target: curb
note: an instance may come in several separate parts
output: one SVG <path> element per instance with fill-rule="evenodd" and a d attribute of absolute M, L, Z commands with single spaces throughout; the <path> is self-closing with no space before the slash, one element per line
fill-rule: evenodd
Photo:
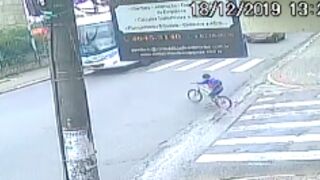
<path fill-rule="evenodd" d="M 0 95 L 11 92 L 17 90 L 31 86 L 37 84 L 44 82 L 50 79 L 51 78 L 45 77 L 47 78 L 42 78 L 37 80 L 29 81 L 29 82 L 18 85 L 12 88 L 10 88 L 6 90 L 1 91 L 0 94 Z"/>
<path fill-rule="evenodd" d="M 133 64 L 129 64 L 131 65 L 115 68 L 106 69 L 94 70 L 89 70 L 89 72 L 84 72 L 84 76 L 92 75 L 99 72 L 105 74 L 111 74 L 125 72 L 135 68 L 137 68 L 141 66 L 140 63 L 135 63 Z M 35 80 L 29 81 L 25 83 L 19 84 L 13 87 L 6 90 L 0 91 L 0 95 L 7 93 L 24 88 L 37 84 L 47 81 L 51 79 L 51 77 L 46 77 Z M 7 80 L 3 82 L 10 81 L 11 80 Z M 0 82 L 2 82 L 1 80 Z"/>
<path fill-rule="evenodd" d="M 136 62 L 138 63 L 135 63 L 125 66 L 115 68 L 111 68 L 99 69 L 93 70 L 93 72 L 89 74 L 103 73 L 104 74 L 112 74 L 126 72 L 131 70 L 142 66 L 140 62 Z"/>
<path fill-rule="evenodd" d="M 179 179 L 179 177 L 174 177 L 180 172 L 187 168 L 186 162 L 191 162 L 218 138 L 221 134 L 229 129 L 245 111 L 256 98 L 254 91 L 254 89 L 266 81 L 266 76 L 279 66 L 275 65 L 262 72 L 259 78 L 247 81 L 242 87 L 237 90 L 235 94 L 231 98 L 235 103 L 234 107 L 235 111 L 230 113 L 224 112 L 225 113 L 218 112 L 204 120 L 200 121 L 194 121 L 187 127 L 177 134 L 164 145 L 166 148 L 158 150 L 156 153 L 151 155 L 145 159 L 142 165 L 135 167 L 141 171 L 132 178 L 136 180 L 164 179 L 162 180 L 171 179 Z M 272 59 L 277 59 L 281 60 L 291 55 L 292 53 L 297 51 L 296 49 L 307 44 L 320 35 L 320 33 L 311 35 L 310 37 L 279 57 Z M 224 121 L 218 121 L 224 117 Z"/>
<path fill-rule="evenodd" d="M 1 83 L 5 83 L 11 80 L 8 80 L 10 79 L 5 78 L 1 79 L 0 80 L 0 85 Z"/>
<path fill-rule="evenodd" d="M 295 58 L 301 53 L 314 43 L 314 41 L 318 40 L 320 36 L 320 33 L 318 33 L 315 35 L 306 43 L 300 48 L 294 52 L 295 53 L 286 59 L 282 60 L 276 68 L 271 71 L 272 72 L 267 75 L 267 80 L 272 84 L 283 87 L 288 88 L 313 88 L 320 87 L 315 85 L 310 86 L 306 85 L 301 85 L 286 83 L 280 81 L 273 77 L 273 73 L 280 70 L 280 69 L 286 65 L 287 65 Z"/>
<path fill-rule="evenodd" d="M 267 79 L 271 84 L 287 88 L 293 88 L 291 89 L 299 88 L 303 88 L 302 86 L 296 85 L 285 83 L 283 83 L 277 80 L 274 79 L 276 78 L 273 78 L 271 73 L 270 72 L 267 76 Z"/>
<path fill-rule="evenodd" d="M 294 89 L 319 89 L 320 87 L 320 85 L 298 85 L 294 84 L 284 83 L 278 80 L 277 80 L 273 77 L 272 76 L 271 72 L 269 75 L 268 73 L 268 77 L 267 79 L 271 84 L 287 88 Z"/>

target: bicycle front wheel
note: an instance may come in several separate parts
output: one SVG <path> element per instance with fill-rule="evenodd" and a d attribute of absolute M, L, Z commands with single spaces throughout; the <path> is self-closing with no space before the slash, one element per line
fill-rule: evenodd
<path fill-rule="evenodd" d="M 196 89 L 191 89 L 187 92 L 187 96 L 189 100 L 195 103 L 198 103 L 202 101 L 203 97 L 203 95 Z"/>

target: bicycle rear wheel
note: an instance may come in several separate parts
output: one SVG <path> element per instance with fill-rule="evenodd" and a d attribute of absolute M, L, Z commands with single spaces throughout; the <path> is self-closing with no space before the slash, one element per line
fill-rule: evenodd
<path fill-rule="evenodd" d="M 214 101 L 217 106 L 222 109 L 228 110 L 232 107 L 232 103 L 231 99 L 226 96 L 217 96 Z"/>

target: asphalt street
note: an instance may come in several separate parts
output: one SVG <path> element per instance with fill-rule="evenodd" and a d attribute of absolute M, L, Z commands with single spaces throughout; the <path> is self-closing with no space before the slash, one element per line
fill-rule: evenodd
<path fill-rule="evenodd" d="M 250 57 L 242 59 L 212 59 L 197 61 L 183 60 L 158 62 L 146 67 L 133 70 L 126 73 L 108 75 L 102 72 L 88 76 L 86 80 L 88 96 L 95 140 L 98 154 L 101 179 L 128 179 L 135 172 L 131 171 L 132 167 L 161 148 L 161 144 L 169 139 L 191 122 L 205 117 L 214 111 L 214 107 L 208 106 L 206 102 L 196 106 L 186 99 L 186 91 L 193 86 L 189 83 L 200 80 L 202 72 L 208 72 L 223 81 L 225 88 L 224 95 L 231 95 L 250 79 L 258 77 L 261 72 L 277 62 L 271 58 L 278 57 L 306 39 L 312 33 L 290 33 L 285 41 L 274 44 L 249 44 Z M 8 93 L 0 96 L 0 112 L 1 116 L 0 147 L 1 160 L 0 167 L 0 179 L 13 180 L 36 180 L 40 179 L 53 180 L 61 179 L 61 166 L 55 122 L 53 101 L 50 81 Z"/>
<path fill-rule="evenodd" d="M 255 101 L 243 114 L 231 128 L 217 139 L 213 141 L 212 145 L 192 162 L 180 179 L 191 180 L 203 180 L 240 178 L 251 177 L 259 177 L 275 175 L 306 176 L 313 176 L 319 174 L 320 164 L 320 146 L 319 142 L 320 134 L 320 101 L 319 96 L 320 92 L 318 89 L 312 90 L 295 90 L 277 87 L 270 85 L 263 85 L 256 90 Z"/>

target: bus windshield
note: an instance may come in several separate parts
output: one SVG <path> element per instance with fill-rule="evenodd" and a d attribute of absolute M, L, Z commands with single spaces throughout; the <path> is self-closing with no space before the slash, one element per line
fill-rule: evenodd
<path fill-rule="evenodd" d="M 80 44 L 80 53 L 82 57 L 86 57 L 100 54 L 102 53 L 113 49 L 116 48 L 115 34 L 114 33 L 112 22 L 111 21 L 109 22 L 100 23 L 94 24 L 89 24 L 78 27 L 79 38 Z"/>

